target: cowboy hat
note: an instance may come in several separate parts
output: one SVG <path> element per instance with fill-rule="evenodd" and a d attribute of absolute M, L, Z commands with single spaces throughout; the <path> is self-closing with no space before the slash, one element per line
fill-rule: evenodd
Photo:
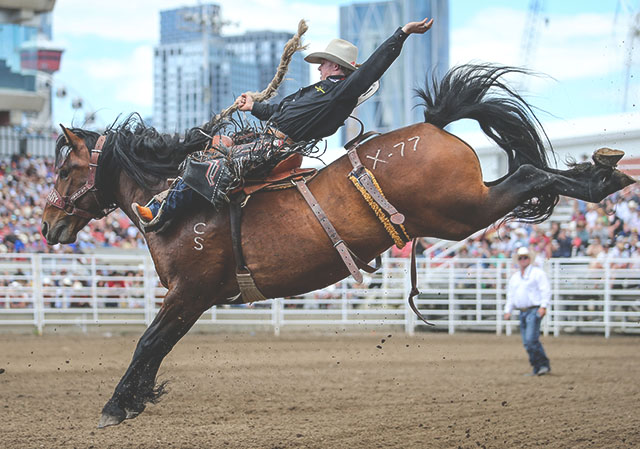
<path fill-rule="evenodd" d="M 536 259 L 537 255 L 533 248 L 530 249 L 529 247 L 525 246 L 520 246 L 517 250 L 513 252 L 513 259 L 516 264 L 520 256 L 527 257 L 529 257 L 530 263 L 534 263 Z"/>
<path fill-rule="evenodd" d="M 333 62 L 349 70 L 357 70 L 356 62 L 358 54 L 358 50 L 356 46 L 346 40 L 340 39 L 333 39 L 327 46 L 324 52 L 315 52 L 308 55 L 303 59 L 310 63 L 322 63 L 323 59 Z"/>

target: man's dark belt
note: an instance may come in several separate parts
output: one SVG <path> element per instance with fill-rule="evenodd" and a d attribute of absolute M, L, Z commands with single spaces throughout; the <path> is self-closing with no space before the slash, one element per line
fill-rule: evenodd
<path fill-rule="evenodd" d="M 524 308 L 518 308 L 518 310 L 522 312 L 527 311 L 533 309 L 539 308 L 541 306 L 537 305 L 534 305 L 536 306 L 532 306 Z"/>
<path fill-rule="evenodd" d="M 274 128 L 270 127 L 268 127 L 266 131 L 267 134 L 270 134 L 281 140 L 288 145 L 294 145 L 295 143 L 292 139 L 280 131 Z"/>

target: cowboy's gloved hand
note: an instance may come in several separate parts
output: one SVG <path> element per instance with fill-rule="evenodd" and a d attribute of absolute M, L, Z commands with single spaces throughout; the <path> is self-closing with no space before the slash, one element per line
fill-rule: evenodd
<path fill-rule="evenodd" d="M 235 103 L 240 111 L 251 111 L 253 107 L 254 102 L 252 97 L 246 93 L 242 93 L 236 100 Z"/>
<path fill-rule="evenodd" d="M 429 20 L 430 19 L 426 18 L 419 22 L 410 22 L 403 26 L 402 31 L 406 34 L 423 34 L 430 29 L 433 23 L 433 19 Z"/>

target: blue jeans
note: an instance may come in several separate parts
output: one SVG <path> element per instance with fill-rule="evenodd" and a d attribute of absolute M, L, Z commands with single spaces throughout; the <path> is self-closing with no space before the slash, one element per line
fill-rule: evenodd
<path fill-rule="evenodd" d="M 538 314 L 538 307 L 520 312 L 520 331 L 523 344 L 529 356 L 529 361 L 533 368 L 533 372 L 536 373 L 544 366 L 550 368 L 550 363 L 545 353 L 543 346 L 539 340 L 540 330 L 540 324 L 542 319 Z"/>
<path fill-rule="evenodd" d="M 161 218 L 161 224 L 173 219 L 179 209 L 188 207 L 194 199 L 194 192 L 182 179 L 178 179 L 171 187 L 171 189 L 164 202 L 165 203 L 162 217 Z M 162 203 L 154 200 L 149 206 L 154 216 L 156 215 Z"/>

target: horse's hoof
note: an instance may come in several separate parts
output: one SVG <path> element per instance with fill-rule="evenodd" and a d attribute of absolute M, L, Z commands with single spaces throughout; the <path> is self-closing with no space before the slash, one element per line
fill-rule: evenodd
<path fill-rule="evenodd" d="M 119 424 L 124 420 L 126 416 L 116 416 L 103 413 L 100 419 L 98 424 L 98 428 L 104 428 L 110 426 L 114 426 Z"/>
<path fill-rule="evenodd" d="M 607 148 L 600 148 L 594 152 L 592 157 L 595 163 L 601 165 L 608 167 L 615 168 L 619 160 L 625 155 L 624 151 Z"/>

